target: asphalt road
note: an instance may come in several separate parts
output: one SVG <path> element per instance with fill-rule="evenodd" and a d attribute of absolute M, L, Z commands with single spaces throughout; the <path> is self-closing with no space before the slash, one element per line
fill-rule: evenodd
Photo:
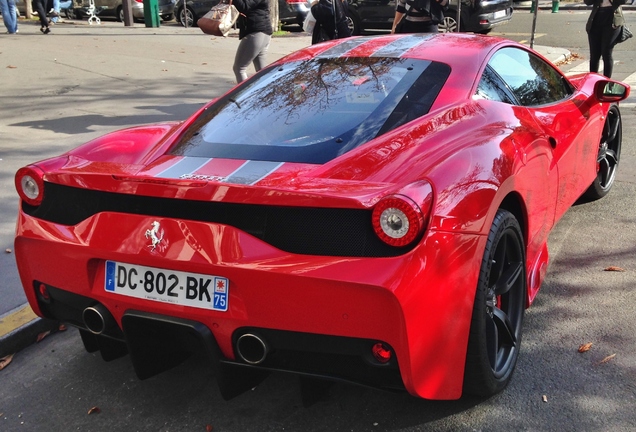
<path fill-rule="evenodd" d="M 633 431 L 636 424 L 634 405 L 636 393 L 636 236 L 634 206 L 636 200 L 635 95 L 623 104 L 623 148 L 620 171 L 613 191 L 602 201 L 574 206 L 558 224 L 550 240 L 551 265 L 539 296 L 526 315 L 522 353 L 510 386 L 502 393 L 488 400 L 470 399 L 451 402 L 421 401 L 408 396 L 341 384 L 333 385 L 325 398 L 307 408 L 302 406 L 296 377 L 277 373 L 258 387 L 228 402 L 223 401 L 205 364 L 199 358 L 147 381 L 138 381 L 127 357 L 108 363 L 84 351 L 75 329 L 57 333 L 18 353 L 8 367 L 0 372 L 0 431 L 206 431 L 207 427 L 220 431 Z M 183 32 L 165 28 L 150 34 L 145 28 L 110 28 L 99 33 L 59 26 L 49 38 L 23 27 L 19 39 L 3 38 L 0 48 L 0 106 L 1 112 L 0 147 L 0 247 L 10 249 L 17 201 L 8 176 L 23 164 L 61 152 L 102 133 L 132 124 L 183 118 L 232 85 L 231 57 L 236 41 L 202 37 L 192 42 Z M 540 14 L 546 26 L 535 42 L 548 45 L 555 32 L 562 32 L 561 44 L 582 56 L 563 69 L 585 70 L 586 45 L 571 29 L 581 27 L 585 14 Z M 615 77 L 636 84 L 633 41 L 617 48 Z M 528 16 L 519 15 L 506 29 L 509 38 L 527 40 Z M 1 284 L 17 281 L 10 254 L 3 254 L 0 261 Z M 275 46 L 271 53 L 272 59 L 287 49 L 287 41 Z M 576 351 L 583 343 L 593 343 L 588 353 Z M 612 265 L 626 271 L 603 271 Z"/>

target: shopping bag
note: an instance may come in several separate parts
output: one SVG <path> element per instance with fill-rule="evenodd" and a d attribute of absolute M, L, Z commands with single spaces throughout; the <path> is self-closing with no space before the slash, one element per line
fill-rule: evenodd
<path fill-rule="evenodd" d="M 303 23 L 303 30 L 308 33 L 312 34 L 316 23 L 316 19 L 315 18 L 310 10 L 305 19 Z"/>
<path fill-rule="evenodd" d="M 226 36 L 233 26 L 238 18 L 239 13 L 235 6 L 232 5 L 230 0 L 230 4 L 222 3 L 216 5 L 205 15 L 197 21 L 197 25 L 204 33 L 217 36 Z"/>

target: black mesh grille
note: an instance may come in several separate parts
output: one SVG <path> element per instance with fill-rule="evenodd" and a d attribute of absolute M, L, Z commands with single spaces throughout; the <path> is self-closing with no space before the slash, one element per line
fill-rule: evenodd
<path fill-rule="evenodd" d="M 93 215 L 105 211 L 217 223 L 229 225 L 248 233 L 284 251 L 300 254 L 335 256 L 379 257 L 399 256 L 413 247 L 393 248 L 383 243 L 374 233 L 371 224 L 371 214 L 370 210 L 270 206 L 213 202 L 151 197 L 98 191 L 64 186 L 46 182 L 44 190 L 44 200 L 40 206 L 34 207 L 23 202 L 23 210 L 31 216 L 63 225 L 74 225 Z"/>

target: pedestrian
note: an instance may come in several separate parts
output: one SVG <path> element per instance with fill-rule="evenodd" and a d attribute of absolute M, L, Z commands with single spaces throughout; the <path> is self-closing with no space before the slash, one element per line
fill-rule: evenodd
<path fill-rule="evenodd" d="M 438 24 L 444 20 L 444 13 L 448 8 L 449 0 L 398 0 L 391 33 L 438 33 Z"/>
<path fill-rule="evenodd" d="M 18 32 L 17 18 L 16 11 L 16 7 L 15 0 L 0 0 L 0 11 L 2 14 L 3 21 L 8 33 L 10 34 L 14 34 Z"/>
<path fill-rule="evenodd" d="M 40 31 L 44 34 L 50 33 L 49 23 L 49 19 L 47 17 L 47 0 L 33 0 L 33 5 L 38 15 L 40 22 L 41 26 Z M 52 16 L 56 16 L 58 15 L 52 12 Z"/>
<path fill-rule="evenodd" d="M 584 0 L 586 5 L 593 6 L 591 13 L 586 24 L 590 53 L 590 72 L 598 72 L 599 68 L 599 62 L 602 56 L 604 68 L 603 74 L 610 79 L 613 71 L 613 48 L 620 32 L 620 28 L 625 22 L 621 6 L 627 0 Z"/>
<path fill-rule="evenodd" d="M 237 82 L 239 83 L 247 79 L 247 68 L 252 62 L 257 72 L 266 65 L 266 54 L 270 43 L 272 32 L 273 34 L 269 8 L 269 0 L 232 0 L 232 3 L 241 14 L 237 22 L 239 29 L 239 45 L 237 50 L 233 67 Z"/>
<path fill-rule="evenodd" d="M 348 5 L 346 1 L 340 0 L 316 0 L 312 3 L 311 12 L 316 21 L 312 33 L 312 44 L 314 44 L 329 40 L 345 38 L 351 36 L 351 31 L 348 25 L 347 14 Z"/>

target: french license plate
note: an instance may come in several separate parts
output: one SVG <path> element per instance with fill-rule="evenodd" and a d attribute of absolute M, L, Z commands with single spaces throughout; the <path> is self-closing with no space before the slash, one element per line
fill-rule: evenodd
<path fill-rule="evenodd" d="M 229 280 L 225 277 L 169 270 L 110 261 L 106 261 L 105 284 L 106 291 L 128 296 L 156 301 L 219 311 L 228 311 Z"/>
<path fill-rule="evenodd" d="M 498 19 L 503 17 L 506 16 L 506 12 L 505 10 L 501 10 L 494 13 L 493 17 L 495 18 L 493 19 Z"/>

